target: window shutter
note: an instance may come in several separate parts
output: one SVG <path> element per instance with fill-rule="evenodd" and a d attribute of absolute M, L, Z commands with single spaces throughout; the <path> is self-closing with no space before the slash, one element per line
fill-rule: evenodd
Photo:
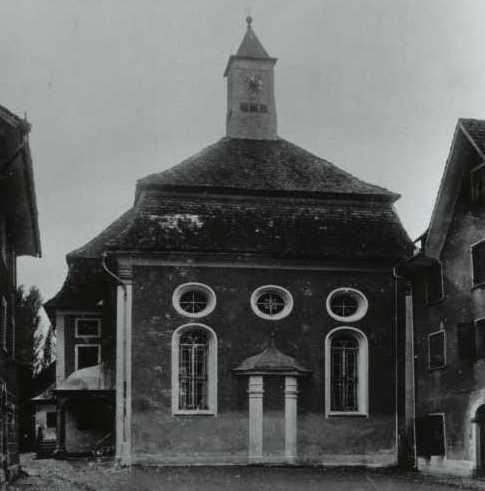
<path fill-rule="evenodd" d="M 476 340 L 476 355 L 477 359 L 481 359 L 485 358 L 485 319 L 481 319 L 475 322 L 476 328 L 475 332 Z"/>
<path fill-rule="evenodd" d="M 429 368 L 431 369 L 440 368 L 445 366 L 445 331 L 438 331 L 430 334 L 428 338 L 429 360 Z"/>
<path fill-rule="evenodd" d="M 457 325 L 457 335 L 458 355 L 461 360 L 472 361 L 476 358 L 476 350 L 475 329 L 473 323 L 469 322 L 470 323 L 461 323 Z"/>
<path fill-rule="evenodd" d="M 472 249 L 473 275 L 473 283 L 477 284 L 481 283 L 485 281 L 485 241 L 475 245 Z"/>

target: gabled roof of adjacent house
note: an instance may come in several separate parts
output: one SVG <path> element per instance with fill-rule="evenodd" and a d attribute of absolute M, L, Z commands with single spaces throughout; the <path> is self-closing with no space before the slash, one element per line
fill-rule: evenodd
<path fill-rule="evenodd" d="M 435 203 L 433 209 L 424 247 L 425 255 L 439 259 L 443 247 L 454 215 L 454 211 L 464 174 L 470 170 L 470 162 L 473 160 L 479 163 L 485 161 L 485 120 L 469 119 L 459 119 L 456 126 L 451 146 Z"/>
<path fill-rule="evenodd" d="M 467 132 L 469 136 L 472 143 L 476 146 L 478 151 L 485 157 L 485 121 L 476 119 L 460 119 L 458 124 Z"/>
<path fill-rule="evenodd" d="M 40 235 L 38 221 L 38 214 L 31 156 L 28 138 L 28 134 L 30 130 L 30 124 L 25 120 L 20 118 L 4 107 L 0 105 L 0 193 L 2 200 L 0 204 L 2 211 L 7 215 L 12 226 L 12 239 L 18 256 L 24 255 L 41 256 Z"/>
<path fill-rule="evenodd" d="M 194 187 L 200 190 L 211 189 L 229 192 L 243 191 L 250 192 L 287 192 L 308 194 L 365 195 L 395 201 L 400 196 L 384 188 L 367 183 L 327 161 L 283 139 L 273 140 L 248 140 L 225 137 L 166 171 L 148 176 L 138 181 L 138 194 L 145 187 Z"/>

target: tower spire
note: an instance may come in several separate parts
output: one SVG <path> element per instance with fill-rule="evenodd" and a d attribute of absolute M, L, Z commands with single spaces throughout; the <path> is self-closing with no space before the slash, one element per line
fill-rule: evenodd
<path fill-rule="evenodd" d="M 235 55 L 230 56 L 224 75 L 227 79 L 227 96 L 228 100 L 226 128 L 227 137 L 262 140 L 272 140 L 277 139 L 277 131 L 276 110 L 274 96 L 274 66 L 277 60 L 269 55 L 257 37 L 252 27 L 253 19 L 249 14 L 246 18 L 246 30 L 241 43 Z"/>

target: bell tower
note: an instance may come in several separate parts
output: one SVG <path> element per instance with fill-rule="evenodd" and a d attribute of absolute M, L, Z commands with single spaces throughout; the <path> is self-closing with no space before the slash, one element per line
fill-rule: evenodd
<path fill-rule="evenodd" d="M 230 56 L 224 74 L 227 79 L 227 103 L 226 136 L 233 138 L 261 140 L 277 140 L 277 122 L 274 92 L 274 65 L 278 59 L 270 57 L 260 42 L 251 26 L 253 18 L 247 17 L 247 30 L 236 54 Z"/>

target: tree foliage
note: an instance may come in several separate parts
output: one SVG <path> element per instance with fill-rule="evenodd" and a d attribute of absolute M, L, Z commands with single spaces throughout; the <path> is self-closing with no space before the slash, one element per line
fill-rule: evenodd
<path fill-rule="evenodd" d="M 31 366 L 34 373 L 43 368 L 43 336 L 40 330 L 41 318 L 40 313 L 42 306 L 42 298 L 39 289 L 33 285 L 26 294 L 24 286 L 18 286 L 16 293 L 16 356 L 19 363 Z"/>

